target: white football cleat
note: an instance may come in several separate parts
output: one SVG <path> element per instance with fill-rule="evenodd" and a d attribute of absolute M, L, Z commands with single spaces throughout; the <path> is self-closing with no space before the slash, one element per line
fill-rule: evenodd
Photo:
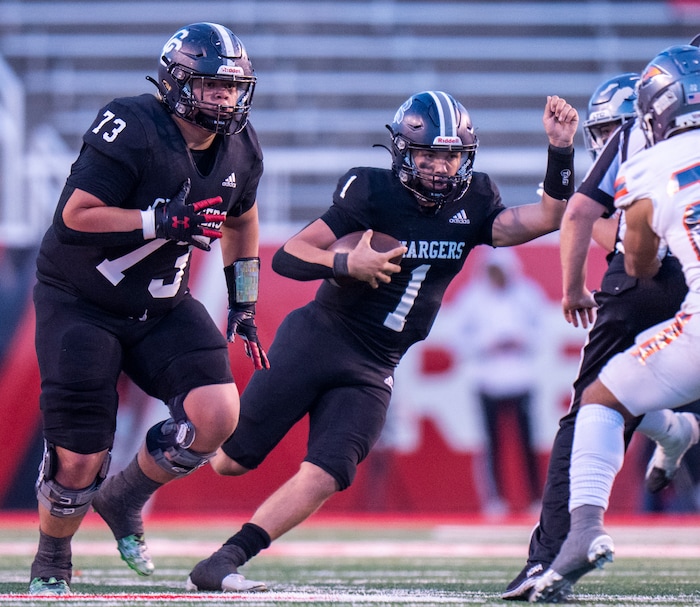
<path fill-rule="evenodd" d="M 559 554 L 549 569 L 537 579 L 529 598 L 530 603 L 558 603 L 567 601 L 572 592 L 573 585 L 584 575 L 597 568 L 602 568 L 605 563 L 613 561 L 614 549 L 612 538 L 606 534 L 597 534 L 589 541 L 584 539 L 583 534 L 576 536 L 569 536 L 562 546 Z"/>
<path fill-rule="evenodd" d="M 218 590 L 224 592 L 263 592 L 267 591 L 267 585 L 263 582 L 249 580 L 241 574 L 235 573 L 231 573 L 224 577 Z M 189 575 L 185 586 L 187 591 L 211 591 L 213 588 L 199 588 L 192 580 Z"/>
<path fill-rule="evenodd" d="M 648 464 L 645 476 L 645 486 L 650 493 L 657 493 L 670 484 L 674 476 L 680 467 L 683 457 L 690 448 L 697 443 L 700 437 L 700 429 L 698 417 L 694 414 L 689 412 L 681 412 L 675 414 L 678 421 L 676 431 L 665 440 L 663 446 L 658 442 L 653 454 Z"/>

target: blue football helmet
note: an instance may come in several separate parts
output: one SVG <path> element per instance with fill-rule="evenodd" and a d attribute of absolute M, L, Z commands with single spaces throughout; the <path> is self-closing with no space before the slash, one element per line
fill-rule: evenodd
<path fill-rule="evenodd" d="M 634 100 L 636 99 L 636 84 L 639 79 L 639 75 L 634 73 L 625 73 L 609 79 L 599 85 L 589 100 L 587 115 L 587 119 L 583 124 L 584 137 L 586 148 L 594 160 L 601 151 L 611 133 L 624 123 L 635 116 Z"/>

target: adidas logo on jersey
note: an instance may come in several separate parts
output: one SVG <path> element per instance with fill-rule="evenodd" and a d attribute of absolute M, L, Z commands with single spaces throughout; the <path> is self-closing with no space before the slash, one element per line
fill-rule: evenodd
<path fill-rule="evenodd" d="M 235 188 L 237 187 L 236 180 L 235 172 L 233 172 L 220 184 L 224 187 Z"/>
<path fill-rule="evenodd" d="M 389 376 L 384 379 L 384 383 L 392 390 L 393 390 L 394 381 L 392 376 Z"/>
<path fill-rule="evenodd" d="M 470 220 L 467 216 L 466 212 L 462 209 L 451 218 L 449 219 L 449 223 L 466 224 L 470 224 Z"/>

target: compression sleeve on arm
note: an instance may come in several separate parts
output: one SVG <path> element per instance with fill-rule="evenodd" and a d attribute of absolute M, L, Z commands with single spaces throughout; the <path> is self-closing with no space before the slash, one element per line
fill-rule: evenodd
<path fill-rule="evenodd" d="M 320 264 L 307 262 L 286 252 L 282 246 L 274 255 L 272 261 L 272 267 L 274 271 L 283 276 L 301 281 L 307 281 L 319 279 L 334 278 L 334 269 Z"/>

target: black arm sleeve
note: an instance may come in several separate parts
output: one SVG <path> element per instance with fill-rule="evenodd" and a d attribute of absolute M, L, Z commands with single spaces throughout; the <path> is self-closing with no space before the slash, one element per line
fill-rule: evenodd
<path fill-rule="evenodd" d="M 274 255 L 272 261 L 272 267 L 274 271 L 283 276 L 301 281 L 306 281 L 329 278 L 334 278 L 334 269 L 320 264 L 310 263 L 288 253 L 281 247 Z"/>

